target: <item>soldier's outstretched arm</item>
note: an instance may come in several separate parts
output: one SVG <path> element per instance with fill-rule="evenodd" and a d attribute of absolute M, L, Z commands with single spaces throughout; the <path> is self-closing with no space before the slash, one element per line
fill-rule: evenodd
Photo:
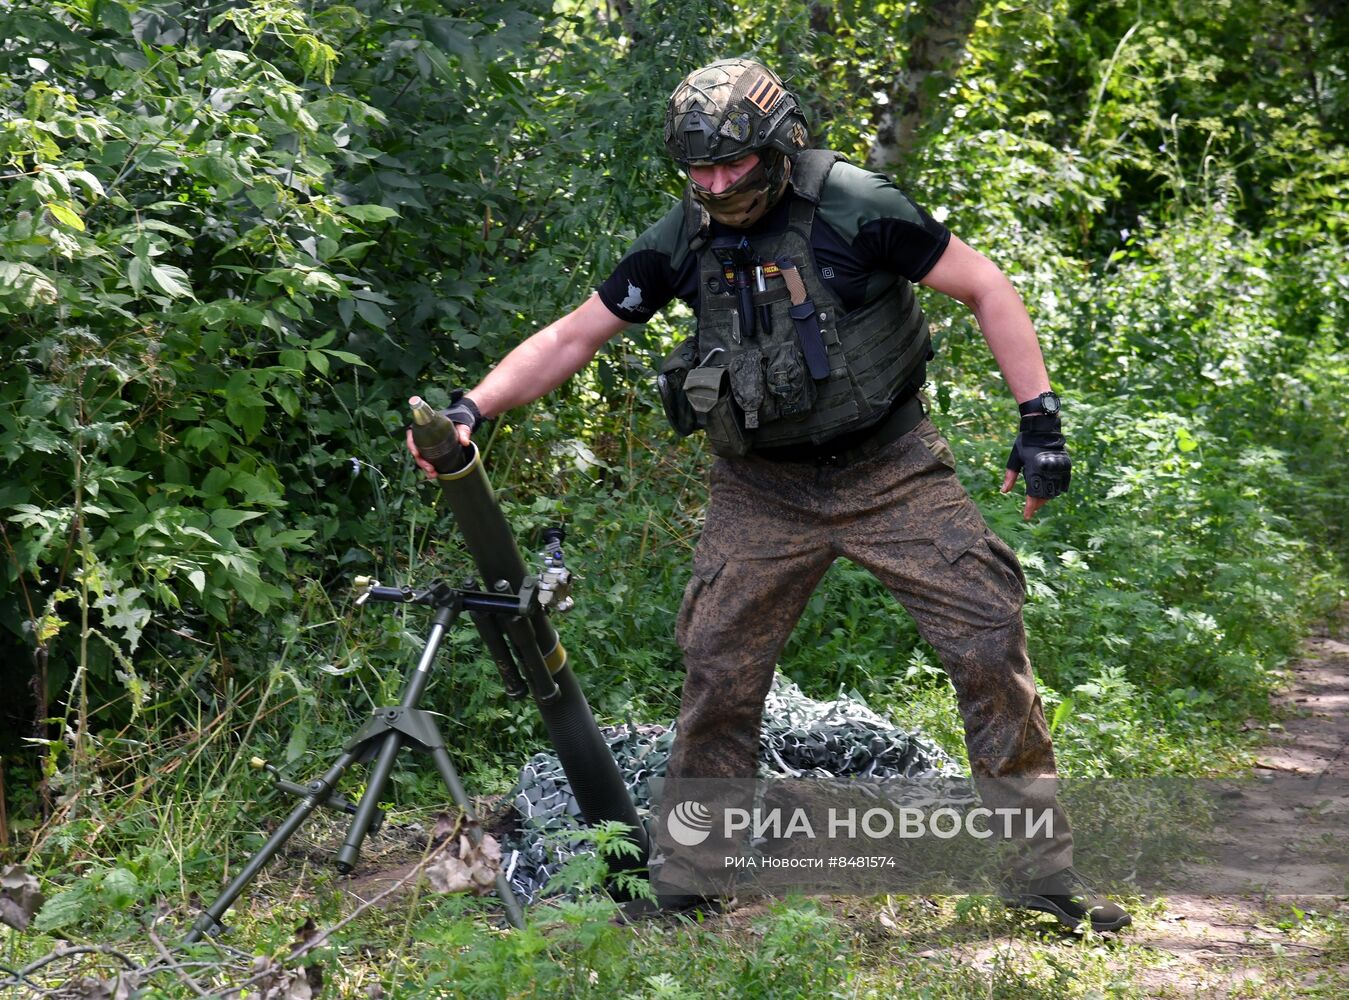
<path fill-rule="evenodd" d="M 611 313 L 597 295 L 593 294 L 577 308 L 541 329 L 514 348 L 479 384 L 465 395 L 485 419 L 537 399 L 556 388 L 586 365 L 606 342 L 629 324 Z M 434 477 L 435 469 L 422 461 L 412 444 L 409 430 L 408 445 L 422 470 Z M 472 427 L 459 422 L 458 428 L 461 444 L 468 446 Z"/>
<path fill-rule="evenodd" d="M 516 347 L 468 394 L 487 419 L 539 398 L 559 386 L 591 361 L 602 346 L 629 324 L 614 315 L 602 302 L 597 294 L 593 294 L 577 308 L 538 331 Z"/>
<path fill-rule="evenodd" d="M 971 309 L 1008 386 L 1018 403 L 1032 399 L 1049 390 L 1050 385 L 1038 340 L 1028 313 L 1018 293 L 1000 269 L 985 256 L 952 235 L 946 249 L 933 267 L 921 280 L 922 284 L 959 300 Z"/>
<path fill-rule="evenodd" d="M 1032 400 L 1051 388 L 1036 332 L 1020 296 L 997 265 L 953 235 L 945 251 L 921 282 L 962 302 L 971 309 L 1011 392 L 1019 404 Z M 1048 500 L 1046 496 L 1032 496 L 1028 493 L 1022 515 L 1028 520 Z M 1005 474 L 1001 492 L 1009 492 L 1017 479 L 1020 465 L 1013 460 Z M 1065 451 L 1061 457 L 1066 464 L 1067 456 Z"/>

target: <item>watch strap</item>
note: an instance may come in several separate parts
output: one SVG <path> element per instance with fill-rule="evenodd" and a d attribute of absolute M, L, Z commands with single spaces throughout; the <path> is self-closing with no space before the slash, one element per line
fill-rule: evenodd
<path fill-rule="evenodd" d="M 1019 403 L 1019 413 L 1023 416 L 1046 412 L 1043 399 L 1047 396 L 1052 396 L 1060 405 L 1052 411 L 1056 415 L 1061 409 L 1061 402 L 1056 394 L 1052 390 L 1042 393 L 1029 400 Z"/>

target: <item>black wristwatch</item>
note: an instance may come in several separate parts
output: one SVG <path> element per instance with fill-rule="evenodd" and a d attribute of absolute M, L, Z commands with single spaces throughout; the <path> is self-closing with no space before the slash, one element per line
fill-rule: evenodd
<path fill-rule="evenodd" d="M 1022 416 L 1034 413 L 1042 413 L 1049 416 L 1057 416 L 1061 410 L 1061 402 L 1056 393 L 1050 390 L 1032 399 L 1019 404 L 1019 411 Z"/>

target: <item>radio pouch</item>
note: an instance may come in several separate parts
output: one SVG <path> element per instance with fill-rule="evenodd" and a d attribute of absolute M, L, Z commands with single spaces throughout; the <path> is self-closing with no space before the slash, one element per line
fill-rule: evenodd
<path fill-rule="evenodd" d="M 689 373 L 697 364 L 698 359 L 696 338 L 690 337 L 681 342 L 662 364 L 657 377 L 657 385 L 666 417 L 674 431 L 682 438 L 691 434 L 700 426 L 685 391 L 685 381 Z"/>
<path fill-rule="evenodd" d="M 700 425 L 705 429 L 715 452 L 728 457 L 739 457 L 749 453 L 750 441 L 742 425 L 730 387 L 728 370 L 724 367 L 705 366 L 690 370 L 684 381 L 684 391 Z"/>

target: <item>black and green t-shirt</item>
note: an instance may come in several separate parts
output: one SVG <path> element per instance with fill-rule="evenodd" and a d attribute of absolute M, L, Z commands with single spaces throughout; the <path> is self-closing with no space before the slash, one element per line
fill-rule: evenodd
<path fill-rule="evenodd" d="M 822 279 L 850 312 L 874 297 L 867 292 L 890 283 L 875 280 L 890 273 L 916 282 L 930 271 L 949 244 L 950 232 L 883 176 L 841 161 L 831 169 L 823 186 L 811 235 L 812 251 Z M 677 296 L 697 311 L 699 290 L 697 257 L 689 251 L 683 206 L 679 204 L 638 238 L 610 276 L 597 289 L 602 302 L 616 316 L 630 323 L 644 323 Z M 789 199 L 798 196 L 791 191 L 750 230 L 734 230 L 713 220 L 710 238 L 736 233 L 751 240 L 780 233 L 787 227 Z"/>

